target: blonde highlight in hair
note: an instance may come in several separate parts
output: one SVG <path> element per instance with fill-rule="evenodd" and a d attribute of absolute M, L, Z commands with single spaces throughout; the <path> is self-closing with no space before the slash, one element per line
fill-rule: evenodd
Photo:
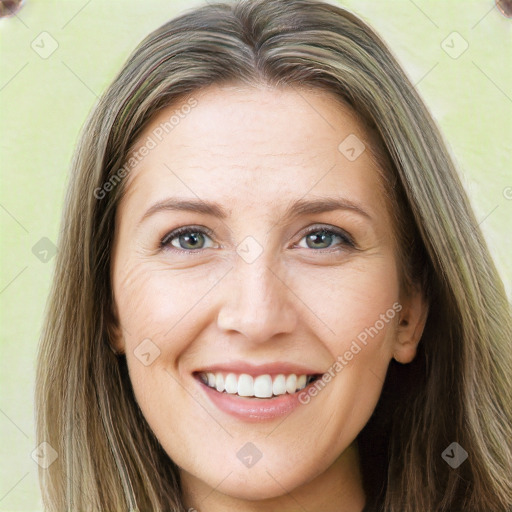
<path fill-rule="evenodd" d="M 383 179 L 395 220 L 404 286 L 420 286 L 431 305 L 416 359 L 406 366 L 392 360 L 377 408 L 358 438 L 365 489 L 370 510 L 390 512 L 440 511 L 501 512 L 512 508 L 511 316 L 506 294 L 438 129 L 414 88 L 384 43 L 363 21 L 342 8 L 316 0 L 244 0 L 195 8 L 167 22 L 142 41 L 91 112 L 76 148 L 64 208 L 56 268 L 38 355 L 35 398 L 38 443 L 46 441 L 57 451 L 58 459 L 47 469 L 39 469 L 45 510 L 161 510 L 184 511 L 178 468 L 161 447 L 139 409 L 133 393 L 124 356 L 113 353 L 108 342 L 117 326 L 110 276 L 116 210 L 127 178 L 98 200 L 97 192 L 121 170 L 136 139 L 157 111 L 214 84 L 230 83 L 316 89 L 331 94 L 353 109 L 374 135 L 371 150 L 382 167 Z M 440 455 L 455 440 L 470 454 L 458 469 L 449 468 Z"/>

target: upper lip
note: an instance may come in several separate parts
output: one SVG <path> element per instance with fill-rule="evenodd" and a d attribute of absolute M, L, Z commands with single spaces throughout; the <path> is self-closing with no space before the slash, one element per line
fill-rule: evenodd
<path fill-rule="evenodd" d="M 221 372 L 225 373 L 246 374 L 253 376 L 268 374 L 272 375 L 283 374 L 310 375 L 315 375 L 323 373 L 312 368 L 301 364 L 289 362 L 273 362 L 257 364 L 249 363 L 245 361 L 232 361 L 228 362 L 212 364 L 204 366 L 192 373 L 214 373 Z"/>

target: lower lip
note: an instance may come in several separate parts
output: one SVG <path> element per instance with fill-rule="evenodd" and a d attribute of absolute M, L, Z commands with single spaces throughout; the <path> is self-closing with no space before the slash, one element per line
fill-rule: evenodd
<path fill-rule="evenodd" d="M 221 410 L 239 419 L 246 421 L 263 421 L 270 420 L 290 414 L 294 410 L 302 403 L 298 400 L 299 393 L 306 391 L 308 386 L 293 394 L 288 393 L 271 398 L 264 399 L 260 398 L 247 398 L 223 392 L 219 392 L 208 386 L 198 379 L 196 379 L 199 384 L 205 393 L 214 404 Z"/>

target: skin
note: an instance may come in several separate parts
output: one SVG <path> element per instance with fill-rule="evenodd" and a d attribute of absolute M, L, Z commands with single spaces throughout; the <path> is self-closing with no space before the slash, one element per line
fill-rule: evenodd
<path fill-rule="evenodd" d="M 407 294 L 399 287 L 400 272 L 392 222 L 365 128 L 349 110 L 323 91 L 234 86 L 212 86 L 194 95 L 199 103 L 130 173 L 117 213 L 112 272 L 117 324 L 115 347 L 126 355 L 131 380 L 140 408 L 166 452 L 180 467 L 186 505 L 201 511 L 290 511 L 307 510 L 361 512 L 365 502 L 355 439 L 374 411 L 391 357 L 405 364 L 414 358 L 428 310 L 418 290 Z M 397 302 L 403 307 L 308 405 L 302 405 L 284 418 L 256 423 L 241 421 L 217 409 L 201 390 L 191 372 L 209 364 L 241 359 L 256 364 L 271 361 L 299 362 L 324 373 L 364 330 L 372 325 Z M 293 200 L 329 197 L 346 198 L 368 213 L 369 218 L 349 209 L 283 218 L 285 210 Z M 218 202 L 229 213 L 224 220 L 199 212 L 160 210 L 139 221 L 153 204 L 174 196 Z M 203 226 L 214 233 L 196 241 L 174 238 L 173 245 L 161 249 L 160 240 L 168 233 L 181 226 Z M 307 227 L 314 226 L 346 230 L 356 243 L 356 250 L 337 237 L 316 244 L 305 233 Z M 133 148 L 138 151 L 156 127 L 171 117 L 184 101 L 156 114 Z M 366 146 L 366 150 L 352 162 L 337 147 L 349 134 L 355 134 Z M 237 254 L 237 244 L 252 236 L 261 246 L 262 254 L 249 264 Z M 141 363 L 134 351 L 148 337 L 161 352 L 148 367 Z M 235 455 L 249 441 L 263 454 L 255 465 L 247 469 Z"/>

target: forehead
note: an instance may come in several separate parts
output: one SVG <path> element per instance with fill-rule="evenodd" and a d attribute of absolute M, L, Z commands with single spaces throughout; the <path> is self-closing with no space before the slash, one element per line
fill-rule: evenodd
<path fill-rule="evenodd" d="M 133 147 L 133 152 L 141 151 L 144 146 L 152 147 L 130 173 L 126 185 L 125 203 L 134 194 L 141 200 L 158 199 L 167 194 L 203 197 L 227 202 L 235 207 L 235 201 L 261 203 L 263 198 L 274 204 L 291 196 L 297 198 L 311 193 L 317 195 L 340 191 L 370 202 L 380 201 L 383 197 L 379 172 L 369 147 L 369 135 L 350 108 L 325 91 L 317 89 L 250 87 L 234 85 L 208 87 L 192 95 L 193 103 L 188 97 L 167 107 L 156 114 L 141 134 Z"/>

